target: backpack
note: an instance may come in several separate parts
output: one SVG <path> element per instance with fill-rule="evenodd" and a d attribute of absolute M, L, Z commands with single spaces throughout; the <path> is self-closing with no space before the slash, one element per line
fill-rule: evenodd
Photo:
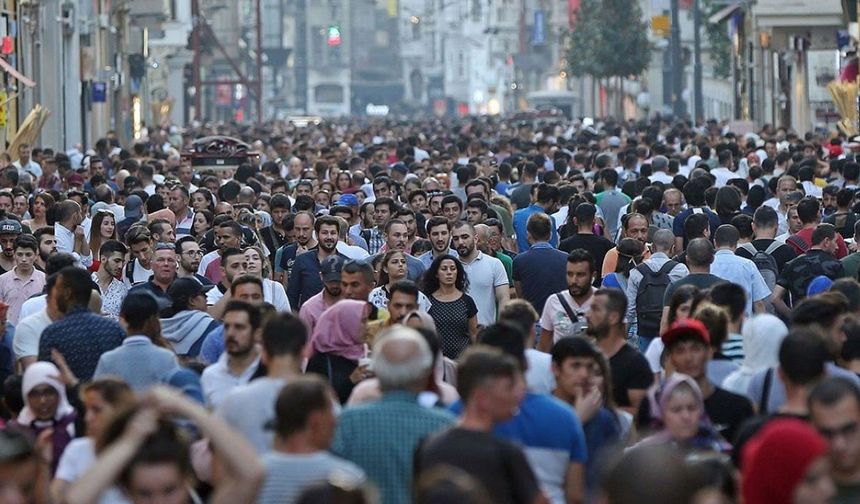
<path fill-rule="evenodd" d="M 745 243 L 739 247 L 752 255 L 751 259 L 755 264 L 771 292 L 774 290 L 779 272 L 777 263 L 772 254 L 782 245 L 778 242 L 774 241 L 763 251 L 758 249 L 751 243 Z"/>
<path fill-rule="evenodd" d="M 639 336 L 650 337 L 655 337 L 659 335 L 660 323 L 662 315 L 664 294 L 670 282 L 669 274 L 679 263 L 673 260 L 669 260 L 656 272 L 644 263 L 637 266 L 636 270 L 642 274 L 642 279 L 639 284 L 636 296 L 636 307 L 638 330 Z"/>

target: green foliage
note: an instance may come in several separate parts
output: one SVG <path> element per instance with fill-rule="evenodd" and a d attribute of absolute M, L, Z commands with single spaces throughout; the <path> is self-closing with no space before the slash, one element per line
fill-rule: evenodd
<path fill-rule="evenodd" d="M 647 38 L 648 28 L 637 0 L 582 0 L 574 29 L 570 33 L 570 47 L 568 55 L 569 71 L 572 76 L 588 75 L 598 78 L 637 76 L 646 70 L 650 61 L 651 48 Z"/>
<path fill-rule="evenodd" d="M 729 39 L 725 23 L 720 23 L 714 24 L 707 22 L 708 18 L 725 6 L 721 5 L 715 5 L 709 0 L 704 0 L 702 6 L 705 29 L 709 47 L 709 54 L 714 72 L 715 77 L 720 78 L 729 78 L 731 75 L 731 40 Z"/>

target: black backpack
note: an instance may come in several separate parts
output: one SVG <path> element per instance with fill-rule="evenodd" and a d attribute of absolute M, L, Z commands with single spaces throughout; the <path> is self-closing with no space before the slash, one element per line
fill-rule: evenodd
<path fill-rule="evenodd" d="M 646 337 L 654 337 L 659 336 L 660 323 L 663 310 L 663 300 L 666 289 L 671 282 L 669 274 L 679 263 L 673 260 L 669 260 L 656 272 L 644 263 L 637 266 L 636 270 L 642 274 L 642 279 L 639 284 L 636 296 L 636 307 L 638 330 L 638 335 Z"/>

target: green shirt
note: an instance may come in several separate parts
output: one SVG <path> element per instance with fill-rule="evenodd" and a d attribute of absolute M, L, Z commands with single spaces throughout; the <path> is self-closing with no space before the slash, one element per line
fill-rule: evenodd
<path fill-rule="evenodd" d="M 499 251 L 495 253 L 495 257 L 501 261 L 504 267 L 507 274 L 509 285 L 513 285 L 512 270 L 512 266 L 513 262 L 512 258 L 503 252 Z"/>
<path fill-rule="evenodd" d="M 843 265 L 844 273 L 845 277 L 856 279 L 858 278 L 858 269 L 860 269 L 860 252 L 855 252 L 841 259 Z"/>
<path fill-rule="evenodd" d="M 417 403 L 417 394 L 402 391 L 392 391 L 384 394 L 381 400 L 346 408 L 340 416 L 332 447 L 334 453 L 355 463 L 365 471 L 368 477 L 380 490 L 381 504 L 399 504 L 411 502 L 414 452 L 419 442 L 430 434 L 443 430 L 454 423 L 455 417 L 446 410 L 423 407 Z"/>

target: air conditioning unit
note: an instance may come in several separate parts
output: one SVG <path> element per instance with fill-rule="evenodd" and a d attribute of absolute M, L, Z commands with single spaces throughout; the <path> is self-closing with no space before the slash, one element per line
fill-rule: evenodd
<path fill-rule="evenodd" d="M 132 24 L 141 27 L 154 28 L 173 17 L 172 9 L 170 0 L 134 0 L 126 3 L 128 7 L 128 14 Z"/>

